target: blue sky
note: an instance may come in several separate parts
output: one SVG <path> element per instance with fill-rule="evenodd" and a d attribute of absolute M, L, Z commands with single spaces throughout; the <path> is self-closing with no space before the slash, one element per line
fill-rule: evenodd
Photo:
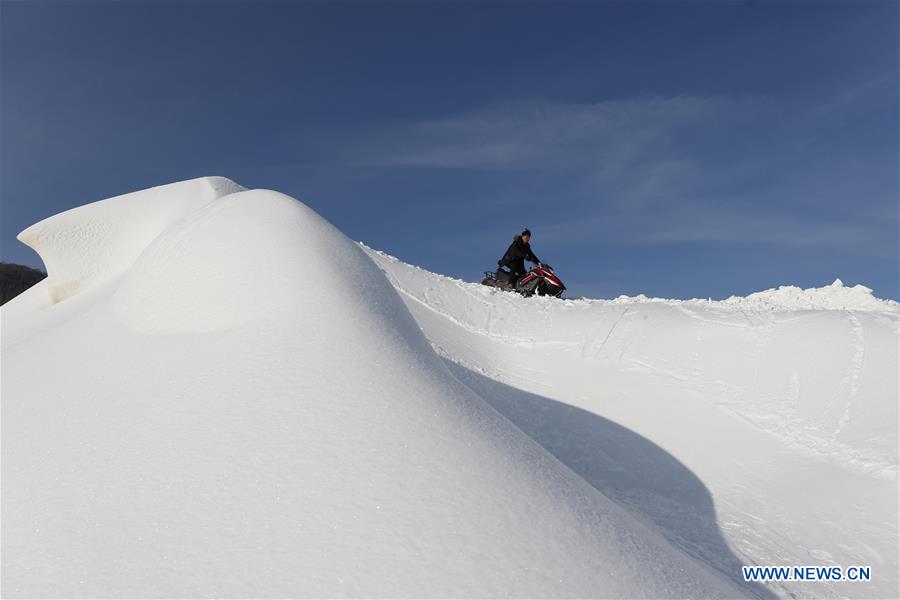
<path fill-rule="evenodd" d="M 44 217 L 94 200 L 195 176 L 225 175 L 248 187 L 276 188 L 306 202 L 352 237 L 429 269 L 472 281 L 494 265 L 517 229 L 531 227 L 536 254 L 555 266 L 574 296 L 610 297 L 622 294 L 721 298 L 782 285 L 821 286 L 836 278 L 873 287 L 879 297 L 898 298 L 898 88 L 898 2 L 366 2 L 2 2 L 0 6 L 0 203 L 3 260 L 41 266 L 37 256 L 14 239 L 19 231 Z"/>

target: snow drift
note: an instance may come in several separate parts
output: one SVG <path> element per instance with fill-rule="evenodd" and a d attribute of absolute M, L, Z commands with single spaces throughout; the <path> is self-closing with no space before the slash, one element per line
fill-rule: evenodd
<path fill-rule="evenodd" d="M 658 525 L 625 507 L 565 465 L 494 409 L 438 357 L 392 286 L 364 251 L 306 206 L 275 191 L 249 190 L 218 177 L 165 186 L 81 207 L 40 223 L 21 235 L 44 257 L 51 277 L 3 307 L 2 538 L 2 592 L 5 597 L 339 596 L 734 597 L 751 592 L 670 539 Z"/>

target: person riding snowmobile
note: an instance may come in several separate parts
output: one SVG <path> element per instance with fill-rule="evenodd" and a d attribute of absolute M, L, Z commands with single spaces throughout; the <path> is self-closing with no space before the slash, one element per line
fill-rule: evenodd
<path fill-rule="evenodd" d="M 537 265 L 542 265 L 541 261 L 535 256 L 530 247 L 530 243 L 531 232 L 526 228 L 519 234 L 514 237 L 511 244 L 503 256 L 498 262 L 499 267 L 508 267 L 511 273 L 510 281 L 506 286 L 513 289 L 517 280 L 526 273 L 524 262 L 526 260 Z"/>

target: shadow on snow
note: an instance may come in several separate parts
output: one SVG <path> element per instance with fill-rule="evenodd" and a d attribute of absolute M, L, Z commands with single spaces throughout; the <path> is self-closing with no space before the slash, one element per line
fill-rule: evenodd
<path fill-rule="evenodd" d="M 759 584 L 744 582 L 740 568 L 745 564 L 732 551 L 719 529 L 712 497 L 702 481 L 670 454 L 649 440 L 611 421 L 576 407 L 506 385 L 445 359 L 447 366 L 456 377 L 588 483 L 641 520 L 651 523 L 674 545 L 724 575 L 750 596 L 761 598 L 778 598 L 773 592 Z"/>

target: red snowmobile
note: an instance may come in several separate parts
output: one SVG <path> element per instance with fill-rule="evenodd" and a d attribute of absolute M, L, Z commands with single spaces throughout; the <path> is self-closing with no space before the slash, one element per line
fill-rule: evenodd
<path fill-rule="evenodd" d="M 566 288 L 560 279 L 555 274 L 551 266 L 542 263 L 534 267 L 515 282 L 512 282 L 513 274 L 502 267 L 495 272 L 486 271 L 482 284 L 500 289 L 517 292 L 527 297 L 534 295 L 560 297 Z"/>

